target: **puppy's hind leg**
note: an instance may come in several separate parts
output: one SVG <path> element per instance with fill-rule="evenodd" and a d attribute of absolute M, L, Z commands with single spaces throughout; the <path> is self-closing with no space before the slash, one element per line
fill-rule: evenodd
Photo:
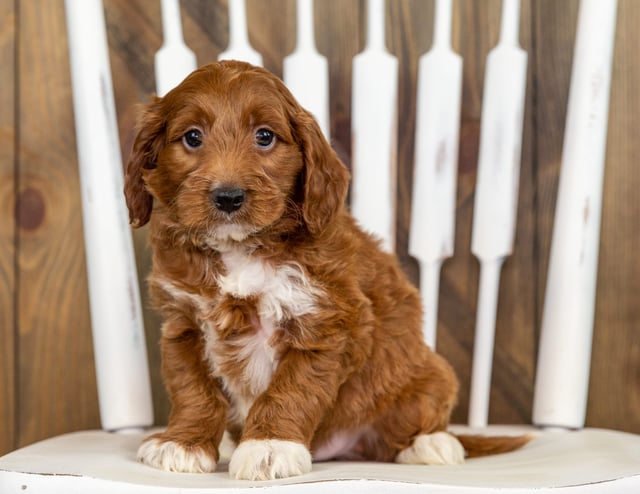
<path fill-rule="evenodd" d="M 410 446 L 400 451 L 394 460 L 398 463 L 405 464 L 448 465 L 460 464 L 464 462 L 465 455 L 465 451 L 461 443 L 452 435 L 444 431 L 440 431 L 435 433 L 418 435 Z"/>
<path fill-rule="evenodd" d="M 410 464 L 449 465 L 463 463 L 465 456 L 465 450 L 457 438 L 446 432 L 450 414 L 456 400 L 458 385 L 454 372 L 446 361 L 437 354 L 430 352 L 412 380 L 404 389 L 392 407 L 378 423 L 376 428 L 383 442 L 387 444 L 393 455 L 390 459 L 394 459 L 396 463 Z"/>

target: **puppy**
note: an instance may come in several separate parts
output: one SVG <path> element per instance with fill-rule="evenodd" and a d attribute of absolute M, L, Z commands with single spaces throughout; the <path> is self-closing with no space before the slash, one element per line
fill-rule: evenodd
<path fill-rule="evenodd" d="M 148 280 L 153 302 L 163 317 L 161 345 L 163 375 L 172 406 L 167 430 L 144 440 L 137 457 L 146 464 L 166 470 L 184 472 L 213 472 L 219 459 L 218 446 L 226 428 L 237 443 L 229 465 L 230 476 L 240 479 L 274 479 L 310 472 L 312 460 L 357 459 L 426 464 L 459 464 L 466 455 L 509 451 L 522 445 L 527 438 L 457 438 L 446 431 L 459 386 L 450 364 L 426 346 L 421 336 L 421 299 L 393 256 L 382 251 L 378 240 L 360 229 L 345 206 L 349 172 L 323 137 L 314 118 L 298 104 L 281 81 L 267 71 L 236 61 L 209 64 L 193 72 L 176 89 L 146 105 L 126 173 L 125 192 L 132 225 L 139 227 L 150 221 L 150 240 L 153 250 L 153 270 Z"/>

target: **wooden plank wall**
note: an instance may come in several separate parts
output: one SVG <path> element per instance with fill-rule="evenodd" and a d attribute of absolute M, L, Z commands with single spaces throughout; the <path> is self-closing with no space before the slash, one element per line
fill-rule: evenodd
<path fill-rule="evenodd" d="M 13 2 L 1 0 L 0 5 L 0 63 L 3 68 L 0 72 L 0 454 L 16 443 L 15 370 L 15 313 L 14 309 L 15 293 L 15 224 L 13 220 L 16 184 L 15 179 L 15 119 L 14 104 L 16 93 L 14 71 L 16 47 L 16 19 Z"/>
<path fill-rule="evenodd" d="M 92 355 L 73 118 L 63 0 L 0 0 L 0 377 L 0 453 L 64 431 L 100 427 Z M 578 0 L 522 0 L 521 44 L 530 54 L 517 235 L 514 255 L 505 264 L 501 289 L 490 421 L 497 423 L 522 423 L 530 420 L 536 353 L 559 169 Z M 640 302 L 640 194 L 640 144 L 636 136 L 640 121 L 640 66 L 638 60 L 640 5 L 636 0 L 620 0 L 604 199 L 598 297 L 587 425 L 640 432 Z M 500 0 L 457 0 L 454 4 L 454 47 L 465 58 L 459 174 L 456 254 L 443 268 L 438 348 L 456 367 L 463 386 L 455 421 L 466 419 L 479 264 L 469 253 L 485 55 L 498 39 Z M 147 100 L 154 87 L 152 59 L 161 42 L 160 2 L 145 0 L 104 0 L 123 154 L 127 155 L 132 142 L 137 103 Z M 433 0 L 394 0 L 387 2 L 388 49 L 400 59 L 400 75 L 398 251 L 403 264 L 415 283 L 419 283 L 416 263 L 406 254 L 410 208 L 417 59 L 431 45 Z M 316 3 L 317 46 L 330 59 L 331 125 L 334 146 L 348 165 L 350 150 L 350 96 L 351 58 L 364 47 L 364 0 L 323 0 Z M 281 76 L 283 59 L 295 46 L 295 0 L 247 0 L 251 42 L 263 54 L 266 66 Z M 202 64 L 214 59 L 228 44 L 227 4 L 225 0 L 182 0 L 185 37 Z M 157 422 L 165 421 L 168 407 L 158 373 L 158 318 L 147 310 L 146 319 Z M 150 269 L 144 228 L 134 233 L 141 277 Z"/>

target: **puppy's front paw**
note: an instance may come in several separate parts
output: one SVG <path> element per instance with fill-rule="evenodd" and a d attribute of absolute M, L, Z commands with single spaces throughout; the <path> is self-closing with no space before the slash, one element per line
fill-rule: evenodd
<path fill-rule="evenodd" d="M 407 464 L 446 465 L 460 464 L 464 462 L 465 451 L 458 439 L 446 432 L 437 432 L 432 434 L 424 434 L 417 436 L 411 446 L 401 451 L 397 456 L 395 461 L 398 463 Z"/>
<path fill-rule="evenodd" d="M 153 436 L 143 442 L 139 448 L 137 454 L 137 459 L 143 463 L 162 470 L 186 473 L 203 473 L 214 472 L 216 468 L 216 462 L 212 453 L 203 446 L 194 445 L 186 446 L 171 440 L 164 440 L 159 437 Z"/>
<path fill-rule="evenodd" d="M 229 473 L 232 478 L 247 480 L 270 480 L 278 478 L 284 478 L 303 474 L 311 471 L 311 454 L 305 446 L 295 442 L 271 439 L 273 440 L 248 440 L 240 443 L 232 455 L 229 465 Z"/>

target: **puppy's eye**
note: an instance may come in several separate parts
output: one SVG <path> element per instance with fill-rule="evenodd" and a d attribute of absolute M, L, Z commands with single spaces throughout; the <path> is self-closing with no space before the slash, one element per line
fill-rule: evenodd
<path fill-rule="evenodd" d="M 187 148 L 194 149 L 200 147 L 202 143 L 203 136 L 201 131 L 197 129 L 191 129 L 183 135 L 182 141 Z"/>
<path fill-rule="evenodd" d="M 261 128 L 256 131 L 255 137 L 255 141 L 258 147 L 264 149 L 269 149 L 274 144 L 275 140 L 275 136 L 274 132 L 265 128 Z"/>

